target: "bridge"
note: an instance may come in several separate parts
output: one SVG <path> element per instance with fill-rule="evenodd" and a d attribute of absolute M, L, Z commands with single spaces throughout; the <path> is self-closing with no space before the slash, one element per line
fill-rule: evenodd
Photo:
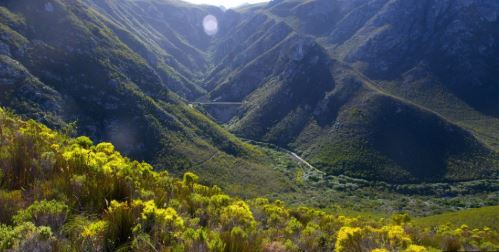
<path fill-rule="evenodd" d="M 191 102 L 188 104 L 197 105 L 242 105 L 245 103 L 243 102 Z"/>

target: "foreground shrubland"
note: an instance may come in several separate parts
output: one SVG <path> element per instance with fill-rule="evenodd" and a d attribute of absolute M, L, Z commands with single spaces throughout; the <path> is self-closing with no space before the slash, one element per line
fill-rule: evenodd
<path fill-rule="evenodd" d="M 346 217 L 305 207 L 289 208 L 282 202 L 260 198 L 246 201 L 224 194 L 219 187 L 198 184 L 198 176 L 192 173 L 186 173 L 181 180 L 170 175 L 165 171 L 157 172 L 148 164 L 130 160 L 114 150 L 114 146 L 108 142 L 95 145 L 88 137 L 71 138 L 64 134 L 55 132 L 33 121 L 24 121 L 0 109 L 0 251 L 103 251 L 126 250 L 150 251 L 369 251 L 498 250 L 499 237 L 496 229 L 487 227 L 472 229 L 466 226 L 455 227 L 450 224 L 421 227 L 413 224 L 408 216 L 403 214 L 396 215 L 389 219 L 378 219 Z"/>

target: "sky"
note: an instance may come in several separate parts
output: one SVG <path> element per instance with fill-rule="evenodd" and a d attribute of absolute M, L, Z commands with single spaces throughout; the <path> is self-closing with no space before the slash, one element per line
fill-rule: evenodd
<path fill-rule="evenodd" d="M 227 8 L 230 8 L 239 6 L 246 3 L 254 3 L 267 2 L 270 0 L 183 0 L 185 1 L 197 4 L 208 4 L 216 6 L 223 6 Z"/>

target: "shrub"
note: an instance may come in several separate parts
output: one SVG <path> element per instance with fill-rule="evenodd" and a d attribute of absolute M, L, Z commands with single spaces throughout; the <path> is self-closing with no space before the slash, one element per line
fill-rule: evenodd
<path fill-rule="evenodd" d="M 320 228 L 316 223 L 310 222 L 309 222 L 301 232 L 300 242 L 299 243 L 302 250 L 311 251 L 318 251 L 322 250 L 326 246 L 324 237 Z"/>
<path fill-rule="evenodd" d="M 410 245 L 412 241 L 411 241 L 410 237 L 406 234 L 404 228 L 401 226 L 395 225 L 397 226 L 385 226 L 381 229 L 384 234 L 382 235 L 387 237 L 390 245 L 392 249 L 401 248 L 405 248 Z"/>
<path fill-rule="evenodd" d="M 442 239 L 442 245 L 441 245 L 443 250 L 446 251 L 452 252 L 456 251 L 460 251 L 462 246 L 458 238 L 451 236 L 447 236 Z"/>
<path fill-rule="evenodd" d="M 115 149 L 114 145 L 110 144 L 112 143 L 107 143 L 103 142 L 105 143 L 99 143 L 96 147 L 97 152 L 101 152 L 104 153 L 108 155 L 112 155 L 114 153 Z"/>
<path fill-rule="evenodd" d="M 370 250 L 375 248 L 392 250 L 403 250 L 410 246 L 412 242 L 409 236 L 401 226 L 384 226 L 380 228 L 375 228 L 368 226 L 363 227 L 342 227 L 338 233 L 335 246 L 337 251 L 359 251 Z"/>
<path fill-rule="evenodd" d="M 183 236 L 183 240 L 185 245 L 184 250 L 187 251 L 197 252 L 198 251 L 205 251 L 222 252 L 225 248 L 225 244 L 222 240 L 218 232 L 211 232 L 205 229 L 196 229 L 189 228 L 184 232 Z"/>
<path fill-rule="evenodd" d="M 428 251 L 425 247 L 416 245 L 411 245 L 404 251 L 407 252 L 426 252 Z"/>
<path fill-rule="evenodd" d="M 79 146 L 83 148 L 88 149 L 93 146 L 93 141 L 89 138 L 85 136 L 83 136 L 76 138 L 75 141 Z"/>
<path fill-rule="evenodd" d="M 104 250 L 105 246 L 106 231 L 108 228 L 108 222 L 104 221 L 96 221 L 91 223 L 84 227 L 81 233 L 81 247 L 87 250 L 92 251 L 100 251 Z"/>
<path fill-rule="evenodd" d="M 300 232 L 303 228 L 303 227 L 302 223 L 297 220 L 297 219 L 293 217 L 288 221 L 287 225 L 284 230 L 287 235 L 291 237 L 298 237 Z"/>
<path fill-rule="evenodd" d="M 104 217 L 104 221 L 107 223 L 105 232 L 105 236 L 106 248 L 109 250 L 113 250 L 118 248 L 121 246 L 126 244 L 132 240 L 132 230 L 137 224 L 137 219 L 135 215 L 131 206 L 127 203 L 121 203 L 116 201 L 112 201 L 109 207 L 106 211 Z"/>
<path fill-rule="evenodd" d="M 0 225 L 0 251 L 8 250 L 17 251 L 54 251 L 55 245 L 55 238 L 52 233 L 49 227 L 42 226 L 36 227 L 33 223 L 29 222 L 25 222 L 13 227 L 6 226 Z"/>
<path fill-rule="evenodd" d="M 143 208 L 141 215 L 141 226 L 145 233 L 148 233 L 152 239 L 162 246 L 175 246 L 182 234 L 184 227 L 184 221 L 177 213 L 175 209 L 171 208 L 161 209 L 163 208 L 157 208 L 153 201 L 143 202 L 139 201 L 133 203 L 136 205 L 141 205 Z"/>
<path fill-rule="evenodd" d="M 255 251 L 255 250 L 251 248 L 255 247 L 250 243 L 250 234 L 242 228 L 238 226 L 234 226 L 229 232 L 225 232 L 222 236 L 225 243 L 227 247 L 225 248 L 229 251 L 239 251 L 243 252 L 250 251 Z"/>
<path fill-rule="evenodd" d="M 184 174 L 183 178 L 183 182 L 190 187 L 192 187 L 195 182 L 196 184 L 199 180 L 199 176 L 191 172 L 188 172 Z"/>
<path fill-rule="evenodd" d="M 50 226 L 53 230 L 57 230 L 65 223 L 69 210 L 68 206 L 62 202 L 54 201 L 56 200 L 50 201 L 42 200 L 44 201 L 37 201 L 30 205 L 27 209 L 21 210 L 12 218 L 16 224 L 20 224 L 24 222 L 32 222 L 38 226 Z"/>
<path fill-rule="evenodd" d="M 379 248 L 371 250 L 371 252 L 389 252 L 387 249 L 383 248 Z"/>
<path fill-rule="evenodd" d="M 17 212 L 19 210 L 23 207 L 24 204 L 22 195 L 21 191 L 18 190 L 14 191 L 4 191 L 0 190 L 0 223 L 8 224 L 12 224 L 12 218 Z"/>
<path fill-rule="evenodd" d="M 281 201 L 272 202 L 263 198 L 245 201 L 224 194 L 218 186 L 209 187 L 198 184 L 199 177 L 192 173 L 186 173 L 181 180 L 164 172 L 155 172 L 150 164 L 130 160 L 114 150 L 113 144 L 103 143 L 94 147 L 90 139 L 83 137 L 71 140 L 33 122 L 26 123 L 10 115 L 5 115 L 0 108 L 0 166 L 2 171 L 0 197 L 0 221 L 5 222 L 13 221 L 17 226 L 0 225 L 0 251 L 73 251 L 78 250 L 89 251 L 124 250 L 147 251 L 353 251 L 396 251 L 417 252 L 439 247 L 445 250 L 498 250 L 499 236 L 495 228 L 473 229 L 467 226 L 442 225 L 431 228 L 420 228 L 411 222 L 407 214 L 395 214 L 390 221 L 361 217 L 355 218 L 336 215 L 308 207 L 289 208 Z M 38 200 L 25 209 L 32 199 L 58 199 L 62 201 Z M 80 215 L 74 215 L 67 221 L 70 210 Z"/>
<path fill-rule="evenodd" d="M 243 201 L 237 201 L 226 207 L 225 207 L 221 214 L 221 223 L 225 230 L 231 230 L 235 227 L 238 226 L 242 227 L 246 230 L 251 231 L 256 227 L 256 223 L 253 217 L 253 215 L 248 205 Z"/>
<path fill-rule="evenodd" d="M 362 244 L 361 246 L 362 238 L 362 229 L 357 227 L 343 227 L 338 231 L 335 247 L 337 252 L 348 251 L 362 251 Z"/>
<path fill-rule="evenodd" d="M 392 221 L 397 225 L 402 225 L 406 223 L 409 223 L 411 220 L 410 216 L 406 213 L 400 213 L 392 216 Z"/>

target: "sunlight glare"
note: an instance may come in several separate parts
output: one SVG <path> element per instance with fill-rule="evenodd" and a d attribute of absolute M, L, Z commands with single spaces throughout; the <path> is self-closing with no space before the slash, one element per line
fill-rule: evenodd
<path fill-rule="evenodd" d="M 218 32 L 218 21 L 216 17 L 212 15 L 207 15 L 203 20 L 203 26 L 204 30 L 207 35 L 212 36 L 216 35 Z"/>
<path fill-rule="evenodd" d="M 226 8 L 233 8 L 246 4 L 253 4 L 258 3 L 267 2 L 270 0 L 183 0 L 185 1 L 196 4 L 207 4 L 215 6 L 222 6 Z"/>

